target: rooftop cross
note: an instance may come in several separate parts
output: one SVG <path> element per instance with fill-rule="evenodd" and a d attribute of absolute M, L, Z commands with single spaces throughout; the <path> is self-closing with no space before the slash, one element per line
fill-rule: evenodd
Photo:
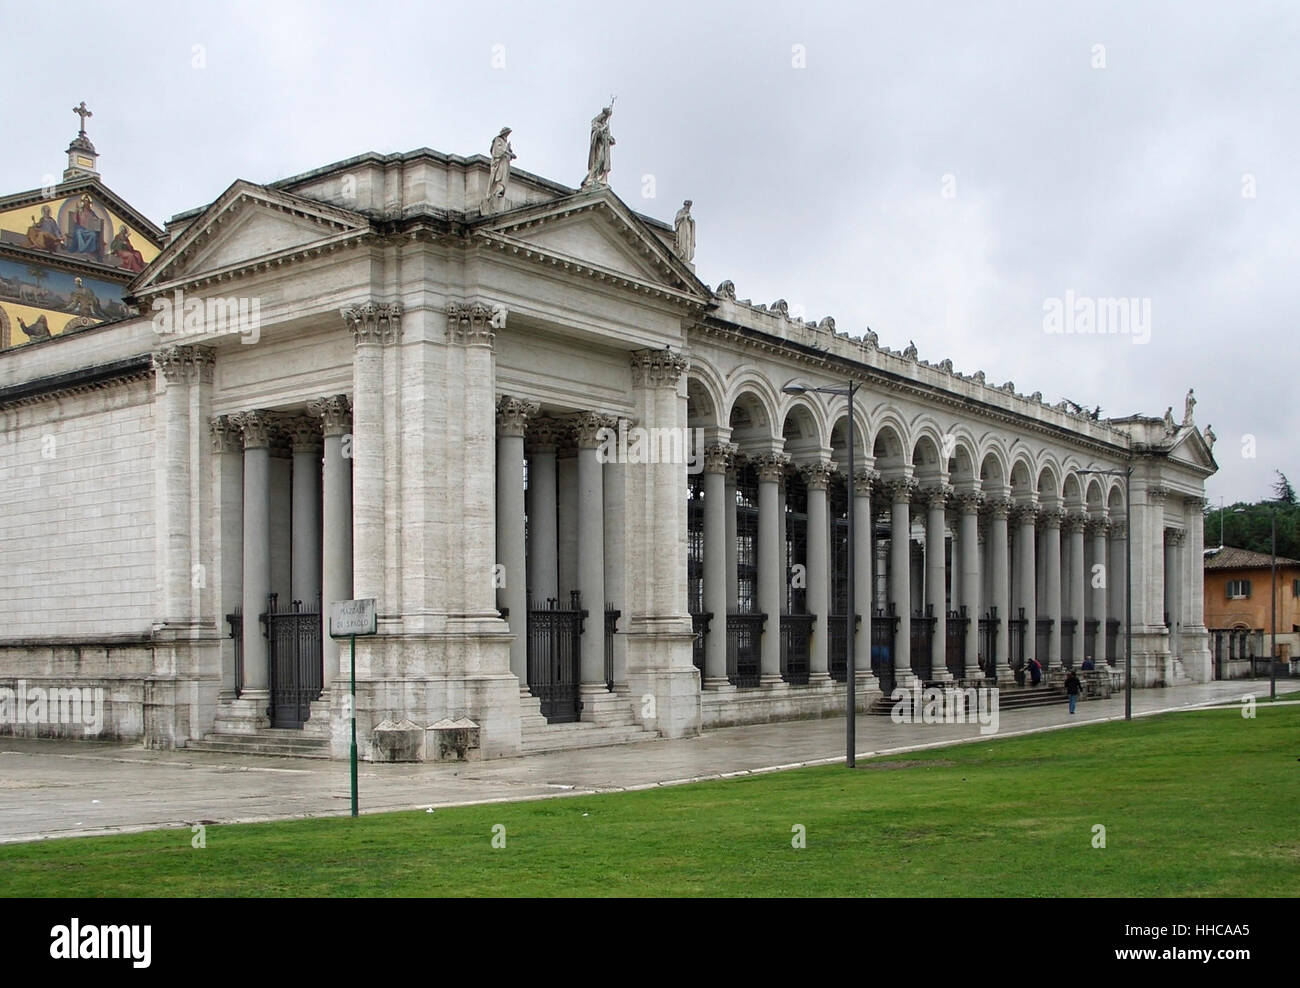
<path fill-rule="evenodd" d="M 78 106 L 73 108 L 73 112 L 77 114 L 81 117 L 79 136 L 85 136 L 85 121 L 87 117 L 93 116 L 93 112 L 87 109 L 84 99 Z"/>

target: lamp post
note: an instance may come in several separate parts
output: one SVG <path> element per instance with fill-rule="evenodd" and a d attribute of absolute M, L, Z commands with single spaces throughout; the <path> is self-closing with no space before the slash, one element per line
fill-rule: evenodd
<path fill-rule="evenodd" d="M 1276 574 L 1276 505 L 1269 504 L 1271 531 L 1270 586 L 1271 593 L 1270 608 L 1271 612 L 1270 623 L 1271 627 L 1270 638 L 1269 666 L 1270 672 L 1270 700 L 1276 700 L 1276 663 L 1277 659 L 1276 630 L 1276 607 L 1277 597 Z M 1234 513 L 1246 513 L 1246 508 L 1235 508 Z"/>
<path fill-rule="evenodd" d="M 846 705 L 846 767 L 855 768 L 856 714 L 855 649 L 855 571 L 856 567 L 854 515 L 855 511 L 853 488 L 855 468 L 855 441 L 854 396 L 861 385 L 849 380 L 844 387 L 819 387 L 796 385 L 786 385 L 782 393 L 796 395 L 813 392 L 847 397 L 848 424 L 847 538 L 846 675 L 847 700 Z"/>
<path fill-rule="evenodd" d="M 1132 720 L 1131 650 L 1132 640 L 1132 557 L 1131 549 L 1132 539 L 1131 478 L 1134 469 L 1130 466 L 1122 470 L 1077 470 L 1080 475 L 1096 475 L 1121 476 L 1125 478 L 1125 571 L 1126 575 L 1125 598 L 1125 720 Z"/>

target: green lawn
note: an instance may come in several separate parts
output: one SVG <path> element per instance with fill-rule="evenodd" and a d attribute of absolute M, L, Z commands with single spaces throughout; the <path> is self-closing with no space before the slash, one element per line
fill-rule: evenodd
<path fill-rule="evenodd" d="M 1261 707 L 1252 721 L 1231 710 L 1172 714 L 863 762 L 855 772 L 832 766 L 650 791 L 407 813 L 207 828 L 205 849 L 192 849 L 189 829 L 0 846 L 0 895 L 236 895 L 769 895 L 1290 896 L 1300 885 L 1300 707 Z M 1092 847 L 1094 824 L 1106 826 L 1106 849 Z M 806 849 L 791 847 L 794 825 L 806 827 Z M 492 830 L 504 824 L 507 847 L 492 848 Z"/>

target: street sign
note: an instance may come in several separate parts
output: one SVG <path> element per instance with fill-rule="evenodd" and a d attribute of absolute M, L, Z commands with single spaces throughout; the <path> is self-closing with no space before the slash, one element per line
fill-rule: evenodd
<path fill-rule="evenodd" d="M 376 600 L 372 598 L 332 602 L 331 606 L 329 632 L 332 638 L 344 638 L 375 635 L 377 631 Z"/>

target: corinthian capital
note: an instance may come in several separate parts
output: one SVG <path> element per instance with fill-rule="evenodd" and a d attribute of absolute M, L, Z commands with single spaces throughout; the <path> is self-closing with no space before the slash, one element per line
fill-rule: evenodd
<path fill-rule="evenodd" d="M 153 367 L 170 383 L 211 382 L 215 360 L 215 353 L 211 347 L 196 345 L 177 345 L 156 352 L 153 356 Z"/>
<path fill-rule="evenodd" d="M 308 414 L 321 419 L 322 432 L 325 437 L 346 435 L 351 427 L 351 401 L 348 396 L 340 394 L 311 400 L 307 404 Z"/>
<path fill-rule="evenodd" d="M 644 350 L 634 351 L 631 355 L 633 385 L 637 387 L 664 388 L 677 389 L 682 374 L 689 368 L 689 362 L 680 354 L 664 348 L 664 350 Z"/>
<path fill-rule="evenodd" d="M 252 410 L 234 413 L 227 418 L 242 433 L 244 449 L 269 447 L 279 430 L 279 417 L 276 413 L 264 410 Z"/>
<path fill-rule="evenodd" d="M 583 412 L 573 416 L 568 420 L 574 439 L 579 449 L 596 449 L 610 436 L 611 431 L 617 430 L 618 421 L 616 417 L 592 412 Z"/>
<path fill-rule="evenodd" d="M 927 488 L 921 491 L 920 495 L 930 508 L 944 508 L 953 493 L 953 486 L 945 484 L 941 484 L 936 486 Z"/>
<path fill-rule="evenodd" d="M 977 514 L 985 498 L 984 494 L 977 490 L 966 489 L 954 493 L 953 497 L 960 514 Z"/>
<path fill-rule="evenodd" d="M 886 496 L 891 504 L 909 504 L 919 487 L 918 483 L 912 478 L 895 477 L 883 480 L 881 486 Z"/>
<path fill-rule="evenodd" d="M 493 346 L 495 338 L 495 330 L 505 328 L 506 308 L 500 304 L 489 305 L 480 301 L 447 301 L 445 308 L 447 319 L 447 337 L 449 341 L 466 345 L 480 345 Z"/>
<path fill-rule="evenodd" d="M 540 403 L 505 395 L 497 401 L 497 430 L 500 437 L 523 437 L 527 430 L 528 420 L 539 413 Z"/>
<path fill-rule="evenodd" d="M 779 482 L 784 478 L 785 470 L 789 462 L 789 457 L 781 453 L 766 453 L 752 458 L 760 482 Z"/>
<path fill-rule="evenodd" d="M 401 303 L 378 303 L 371 300 L 357 305 L 340 308 L 340 314 L 348 328 L 353 334 L 355 345 L 370 344 L 385 344 L 393 342 L 400 336 Z"/>
<path fill-rule="evenodd" d="M 210 421 L 210 435 L 213 453 L 239 452 L 242 448 L 242 432 L 231 416 L 217 416 Z"/>
<path fill-rule="evenodd" d="M 728 443 L 719 443 L 706 447 L 704 454 L 704 473 L 725 473 L 733 468 L 735 456 L 738 447 L 734 444 Z"/>
<path fill-rule="evenodd" d="M 985 510 L 991 519 L 1007 519 L 1012 509 L 1012 502 L 1010 498 L 1006 496 L 992 496 L 986 501 Z"/>
<path fill-rule="evenodd" d="M 827 490 L 831 476 L 836 472 L 836 465 L 828 461 L 818 461 L 800 466 L 800 472 L 807 488 L 811 490 Z"/>
<path fill-rule="evenodd" d="M 880 473 L 873 469 L 864 468 L 857 470 L 853 479 L 854 492 L 855 496 L 861 496 L 870 497 L 874 486 L 878 484 L 880 479 Z"/>

